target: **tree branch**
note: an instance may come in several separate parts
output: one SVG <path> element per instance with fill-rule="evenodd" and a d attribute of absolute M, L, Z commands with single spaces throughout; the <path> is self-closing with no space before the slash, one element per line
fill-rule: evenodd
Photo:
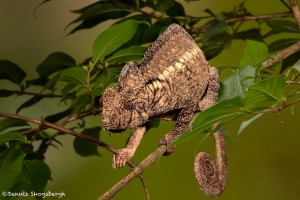
<path fill-rule="evenodd" d="M 66 128 L 57 124 L 55 124 L 42 120 L 40 120 L 23 116 L 16 115 L 7 113 L 4 113 L 0 112 L 0 117 L 3 117 L 16 119 L 20 120 L 34 123 L 40 125 L 39 129 L 44 129 L 40 127 L 48 127 L 57 130 L 66 134 L 69 134 L 80 138 L 85 140 L 96 144 L 99 146 L 104 148 L 114 154 L 116 154 L 117 150 L 109 145 L 95 138 L 77 132 Z M 146 186 L 145 182 L 141 174 L 142 173 L 138 174 L 138 175 L 142 183 L 145 192 L 147 197 L 148 200 L 149 198 L 149 193 Z M 72 117 L 67 120 L 68 122 L 90 115 L 90 112 L 86 112 L 76 117 Z M 135 165 L 136 164 L 131 161 L 126 162 L 130 167 L 131 169 L 135 169 Z M 66 121 L 62 121 L 61 124 L 67 123 Z"/>
<path fill-rule="evenodd" d="M 297 0 L 289 0 L 291 7 L 291 9 L 293 13 L 295 19 L 298 25 L 298 26 L 300 30 L 300 11 L 299 7 L 297 3 Z"/>
<path fill-rule="evenodd" d="M 261 68 L 261 72 L 262 71 L 270 67 L 284 59 L 290 56 L 295 53 L 300 51 L 300 41 L 278 52 L 272 57 L 266 60 Z"/>
<path fill-rule="evenodd" d="M 293 13 L 289 12 L 283 12 L 281 13 L 276 13 L 260 15 L 255 15 L 239 17 L 226 19 L 225 18 L 224 23 L 229 24 L 229 23 L 240 22 L 238 21 L 243 22 L 253 20 L 267 19 L 274 18 L 288 17 L 292 17 L 293 15 Z M 198 33 L 207 28 L 208 26 L 207 24 L 202 26 L 188 30 L 191 33 Z"/>
<path fill-rule="evenodd" d="M 279 18 L 286 17 L 291 17 L 294 15 L 290 12 L 284 12 L 280 13 L 276 13 L 260 15 L 246 16 L 234 18 L 229 19 L 225 19 L 224 22 L 227 23 L 231 23 L 241 21 L 259 20 L 262 19 Z"/>
<path fill-rule="evenodd" d="M 91 108 L 91 109 L 88 110 L 88 111 L 80 113 L 80 114 L 70 116 L 68 119 L 60 121 L 54 124 L 59 125 L 64 125 L 68 123 L 91 115 L 95 115 L 101 113 L 102 109 Z M 26 135 L 43 130 L 39 127 L 36 128 L 27 130 L 21 133 L 24 135 Z"/>
<path fill-rule="evenodd" d="M 160 157 L 164 154 L 167 149 L 167 146 L 163 145 L 161 146 L 160 146 L 152 153 L 147 157 L 138 165 L 126 176 L 117 183 L 107 191 L 101 196 L 97 199 L 100 200 L 107 200 L 111 198 L 120 190 L 125 186 L 132 180 L 136 177 L 140 175 L 143 171 L 153 163 Z"/>
<path fill-rule="evenodd" d="M 0 112 L 0 117 L 12 118 L 20 120 L 34 123 L 39 125 L 42 126 L 48 127 L 62 132 L 68 134 L 78 137 L 85 140 L 96 144 L 104 148 L 113 153 L 116 153 L 117 151 L 117 150 L 105 143 L 87 135 L 82 134 L 75 131 L 71 130 L 59 125 L 55 124 L 42 120 L 40 120 L 23 116 Z"/>

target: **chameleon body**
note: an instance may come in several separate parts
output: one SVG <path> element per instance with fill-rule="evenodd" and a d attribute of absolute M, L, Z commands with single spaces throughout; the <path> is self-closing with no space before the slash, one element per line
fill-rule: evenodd
<path fill-rule="evenodd" d="M 120 131 L 129 128 L 134 128 L 132 135 L 126 147 L 119 150 L 117 154 L 113 156 L 112 165 L 115 168 L 124 166 L 126 162 L 130 160 L 138 146 L 143 136 L 146 131 L 145 124 L 148 120 L 160 118 L 170 120 L 176 120 L 173 130 L 167 134 L 160 140 L 159 145 L 167 145 L 171 143 L 188 129 L 188 125 L 194 116 L 196 111 L 201 111 L 215 104 L 217 99 L 219 85 L 218 80 L 218 72 L 215 67 L 210 67 L 203 53 L 188 33 L 180 26 L 176 24 L 172 24 L 161 34 L 144 55 L 142 62 L 139 66 L 132 62 L 127 63 L 123 68 L 121 72 L 116 86 L 105 90 L 103 96 L 103 113 L 102 124 L 105 129 L 111 131 Z M 215 135 L 215 141 L 217 153 L 217 163 L 215 164 L 206 153 L 201 153 L 196 157 L 195 166 L 195 175 L 201 189 L 208 195 L 212 197 L 219 196 L 224 189 L 226 178 L 226 158 L 224 137 L 221 129 Z M 176 147 L 171 147 L 167 150 L 166 155 L 172 153 Z M 207 171 L 209 175 L 206 176 Z"/>

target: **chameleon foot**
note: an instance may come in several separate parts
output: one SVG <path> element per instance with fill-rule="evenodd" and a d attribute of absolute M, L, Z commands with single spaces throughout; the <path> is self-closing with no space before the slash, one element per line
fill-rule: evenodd
<path fill-rule="evenodd" d="M 172 140 L 167 136 L 169 135 L 167 135 L 159 141 L 159 146 L 163 145 L 167 145 L 171 143 Z M 177 146 L 171 146 L 173 147 L 169 147 L 163 155 L 166 156 L 170 155 L 171 154 L 175 151 L 176 147 Z"/>
<path fill-rule="evenodd" d="M 125 148 L 123 149 L 118 150 L 117 154 L 114 155 L 112 159 L 112 166 L 114 169 L 123 167 L 126 163 L 126 162 L 130 160 L 133 155 L 132 151 L 128 149 Z"/>

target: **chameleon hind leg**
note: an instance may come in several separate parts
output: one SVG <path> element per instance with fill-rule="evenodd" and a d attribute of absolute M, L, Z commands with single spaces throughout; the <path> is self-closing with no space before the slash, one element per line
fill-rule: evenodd
<path fill-rule="evenodd" d="M 174 141 L 187 130 L 188 126 L 190 122 L 193 118 L 195 114 L 195 111 L 197 107 L 197 105 L 195 105 L 187 108 L 183 108 L 179 113 L 177 117 L 175 125 L 172 131 L 167 134 L 160 140 L 159 145 L 168 145 Z M 174 146 L 173 146 L 168 149 L 167 150 L 164 155 L 168 155 L 174 152 L 176 147 Z"/>
<path fill-rule="evenodd" d="M 202 111 L 210 107 L 216 103 L 217 102 L 219 85 L 218 78 L 218 71 L 215 67 L 210 67 L 209 70 L 209 81 L 208 83 L 206 92 L 199 102 L 198 105 L 195 105 L 185 108 L 182 109 L 177 117 L 175 126 L 173 130 L 167 134 L 160 140 L 159 145 L 167 145 L 171 143 L 181 135 L 187 130 L 190 122 L 193 118 L 195 115 L 195 111 L 198 110 Z M 164 155 L 168 155 L 172 153 L 175 149 L 177 147 L 173 146 L 168 149 Z"/>

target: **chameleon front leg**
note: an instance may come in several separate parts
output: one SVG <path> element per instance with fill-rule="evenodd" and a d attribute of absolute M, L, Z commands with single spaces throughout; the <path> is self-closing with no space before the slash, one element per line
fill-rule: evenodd
<path fill-rule="evenodd" d="M 145 126 L 141 126 L 136 128 L 135 128 L 125 148 L 118 150 L 117 154 L 114 155 L 112 159 L 112 166 L 114 169 L 122 167 L 126 164 L 126 162 L 130 160 L 134 154 L 141 141 L 143 136 L 146 131 L 146 127 Z"/>

